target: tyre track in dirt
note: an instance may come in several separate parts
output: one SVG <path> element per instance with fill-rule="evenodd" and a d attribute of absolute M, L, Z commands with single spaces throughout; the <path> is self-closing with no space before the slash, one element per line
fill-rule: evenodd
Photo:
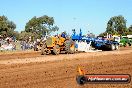
<path fill-rule="evenodd" d="M 109 55 L 109 54 L 114 56 L 123 54 L 127 54 L 132 53 L 132 50 L 125 50 L 125 52 L 123 51 L 108 51 L 104 52 L 106 51 L 100 52 L 96 52 L 84 53 L 70 54 L 63 54 L 56 56 L 52 55 L 48 55 L 42 56 L 41 54 L 41 57 L 35 57 L 31 55 L 29 54 L 30 57 L 32 56 L 32 58 L 22 58 L 21 60 L 20 58 L 18 59 L 14 58 L 16 59 L 12 59 L 2 60 L 0 62 L 0 64 L 18 64 L 31 63 L 42 62 L 46 62 L 51 61 L 49 62 L 53 61 L 68 60 L 76 59 L 81 58 L 82 58 L 83 55 L 83 58 L 87 58 L 87 57 L 91 58 L 95 56 L 99 56 L 99 58 L 103 56 Z M 16 55 L 15 57 L 17 57 Z"/>

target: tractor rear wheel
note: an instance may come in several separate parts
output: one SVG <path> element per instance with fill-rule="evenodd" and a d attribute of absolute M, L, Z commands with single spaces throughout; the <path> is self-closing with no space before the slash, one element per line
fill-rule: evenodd
<path fill-rule="evenodd" d="M 66 40 L 65 43 L 65 49 L 66 53 L 72 54 L 75 53 L 75 45 L 74 41 L 70 40 Z"/>
<path fill-rule="evenodd" d="M 55 45 L 53 49 L 53 53 L 56 55 L 58 55 L 60 53 L 60 49 L 59 45 Z"/>

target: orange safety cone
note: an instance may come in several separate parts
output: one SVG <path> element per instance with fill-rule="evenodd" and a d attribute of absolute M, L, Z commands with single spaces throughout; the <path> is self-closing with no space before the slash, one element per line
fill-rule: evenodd
<path fill-rule="evenodd" d="M 83 71 L 79 66 L 78 68 L 79 74 L 81 75 L 85 75 L 84 69 Z"/>

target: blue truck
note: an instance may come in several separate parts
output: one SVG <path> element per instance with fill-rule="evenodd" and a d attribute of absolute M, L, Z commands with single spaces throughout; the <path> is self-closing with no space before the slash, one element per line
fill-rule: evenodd
<path fill-rule="evenodd" d="M 119 48 L 119 43 L 118 42 L 114 40 L 110 40 L 103 37 L 99 37 L 93 38 L 88 36 L 84 36 L 83 37 L 82 32 L 80 28 L 80 33 L 78 34 L 76 34 L 75 28 L 73 31 L 72 29 L 73 33 L 71 37 L 73 41 L 78 41 L 78 42 L 82 41 L 80 42 L 84 41 L 88 43 L 91 41 L 91 46 L 96 49 L 101 50 L 118 50 Z"/>

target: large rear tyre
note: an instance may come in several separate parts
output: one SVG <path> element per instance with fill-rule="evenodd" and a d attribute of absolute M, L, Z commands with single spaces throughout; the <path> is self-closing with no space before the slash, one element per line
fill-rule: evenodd
<path fill-rule="evenodd" d="M 71 54 L 75 53 L 75 45 L 74 41 L 70 40 L 66 40 L 65 43 L 65 49 L 66 53 Z"/>
<path fill-rule="evenodd" d="M 58 55 L 60 53 L 60 49 L 59 45 L 55 45 L 53 49 L 53 53 L 56 55 Z"/>

